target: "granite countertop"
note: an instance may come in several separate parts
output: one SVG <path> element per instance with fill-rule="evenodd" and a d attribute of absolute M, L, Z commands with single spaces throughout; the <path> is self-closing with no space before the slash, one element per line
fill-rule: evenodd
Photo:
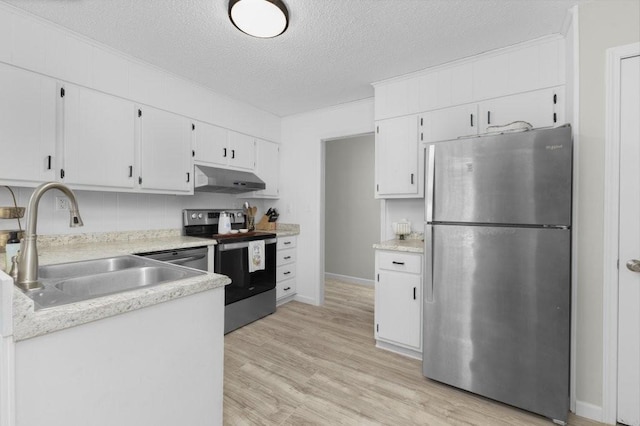
<path fill-rule="evenodd" d="M 34 311 L 34 303 L 21 290 L 14 286 L 13 291 L 13 339 L 19 341 L 116 315 L 193 294 L 227 285 L 231 281 L 227 276 L 211 273 L 205 273 L 200 276 L 97 298 L 71 304 Z M 117 237 L 111 240 L 97 241 L 93 238 L 78 239 L 68 244 L 56 245 L 55 241 L 43 241 L 43 248 L 39 248 L 40 265 L 62 263 L 136 253 L 211 245 L 215 244 L 214 240 L 180 236 L 169 233 L 149 234 L 154 237 L 145 239 Z"/>
<path fill-rule="evenodd" d="M 417 253 L 424 254 L 424 241 L 420 239 L 411 239 L 403 240 L 393 239 L 374 244 L 372 248 L 377 249 L 395 251 Z"/>
<path fill-rule="evenodd" d="M 300 234 L 300 225 L 296 224 L 291 224 L 277 223 L 277 226 L 275 232 L 278 237 L 282 237 L 295 236 Z"/>

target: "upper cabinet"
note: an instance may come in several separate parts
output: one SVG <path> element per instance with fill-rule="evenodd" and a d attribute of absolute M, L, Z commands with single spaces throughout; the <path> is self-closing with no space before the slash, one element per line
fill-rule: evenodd
<path fill-rule="evenodd" d="M 279 198 L 279 144 L 263 140 L 256 139 L 256 163 L 255 174 L 266 183 L 266 189 L 253 192 L 249 194 L 241 194 L 240 198 L 271 198 L 269 199 Z"/>
<path fill-rule="evenodd" d="M 137 183 L 133 176 L 137 173 L 134 154 L 135 140 L 135 109 L 134 104 L 126 100 L 88 89 L 68 84 L 60 88 L 60 97 L 63 107 L 62 153 L 59 180 L 77 187 L 100 187 L 100 189 L 133 189 Z"/>
<path fill-rule="evenodd" d="M 5 150 L 0 157 L 0 179 L 8 183 L 17 184 L 34 184 L 55 179 L 55 148 L 57 87 L 55 81 L 37 74 L 0 64 L 0 145 Z"/>
<path fill-rule="evenodd" d="M 418 198 L 423 196 L 421 173 L 424 161 L 419 154 L 418 130 L 419 122 L 419 117 L 415 115 L 410 115 L 376 122 L 375 149 L 375 198 Z"/>
<path fill-rule="evenodd" d="M 377 120 L 419 113 L 531 91 L 563 85 L 565 73 L 564 64 L 564 39 L 556 36 L 505 49 L 499 53 L 489 53 L 442 66 L 410 76 L 375 84 L 375 116 Z"/>
<path fill-rule="evenodd" d="M 191 140 L 194 126 L 190 119 L 175 114 L 149 107 L 138 107 L 138 127 L 140 158 L 140 165 L 138 177 L 140 188 L 151 192 L 172 193 L 193 193 L 193 176 Z"/>
<path fill-rule="evenodd" d="M 195 148 L 195 161 L 199 164 L 229 168 L 251 170 L 255 169 L 256 140 L 251 136 L 208 124 L 204 123 L 196 124 L 194 148 Z"/>

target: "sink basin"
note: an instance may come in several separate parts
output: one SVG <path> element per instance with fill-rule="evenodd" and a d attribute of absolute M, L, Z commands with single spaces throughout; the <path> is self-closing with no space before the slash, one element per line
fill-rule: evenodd
<path fill-rule="evenodd" d="M 38 272 L 39 279 L 48 279 L 65 278 L 77 276 L 84 276 L 98 274 L 108 272 L 117 271 L 130 268 L 143 266 L 146 264 L 144 259 L 134 256 L 120 256 L 108 258 L 60 264 L 40 266 Z"/>
<path fill-rule="evenodd" d="M 44 266 L 39 268 L 39 279 L 44 288 L 25 292 L 34 301 L 35 310 L 53 307 L 151 286 L 206 274 L 204 272 L 151 259 L 131 255 Z"/>

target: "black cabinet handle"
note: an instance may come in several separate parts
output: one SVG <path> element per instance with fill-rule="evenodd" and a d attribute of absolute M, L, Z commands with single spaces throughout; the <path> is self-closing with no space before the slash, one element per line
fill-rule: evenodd
<path fill-rule="evenodd" d="M 141 186 L 143 180 L 142 179 L 141 175 L 138 180 L 138 182 Z"/>
<path fill-rule="evenodd" d="M 491 124 L 491 112 L 489 111 L 487 111 L 487 124 Z"/>
<path fill-rule="evenodd" d="M 474 119 L 473 114 L 470 114 L 470 126 L 473 127 L 474 125 Z"/>
<path fill-rule="evenodd" d="M 284 271 L 283 275 L 288 275 L 292 273 L 289 271 L 285 272 Z"/>
<path fill-rule="evenodd" d="M 235 150 L 231 149 L 233 150 L 231 150 L 232 154 L 231 158 L 234 159 L 235 159 Z"/>
<path fill-rule="evenodd" d="M 226 158 L 227 156 L 227 148 L 223 148 L 223 157 Z"/>
<path fill-rule="evenodd" d="M 392 261 L 392 264 L 399 265 L 405 265 L 405 263 L 403 262 Z"/>
<path fill-rule="evenodd" d="M 190 174 L 189 172 L 185 173 L 187 174 L 187 179 L 186 181 L 187 183 L 190 182 Z"/>
<path fill-rule="evenodd" d="M 60 172 L 60 178 L 63 179 L 64 179 L 65 175 L 65 173 L 64 169 L 61 169 Z"/>
<path fill-rule="evenodd" d="M 553 104 L 557 104 L 557 94 L 554 94 L 553 97 Z"/>
<path fill-rule="evenodd" d="M 411 177 L 411 183 L 413 186 L 414 182 L 414 175 L 412 172 Z"/>
<path fill-rule="evenodd" d="M 284 260 L 288 260 L 291 259 L 291 256 L 286 256 L 285 255 Z"/>
<path fill-rule="evenodd" d="M 47 169 L 50 170 L 51 170 L 52 166 L 52 156 L 50 155 L 48 156 L 47 157 Z"/>
<path fill-rule="evenodd" d="M 133 166 L 130 165 L 129 168 L 129 176 L 130 178 L 133 177 Z"/>
<path fill-rule="evenodd" d="M 291 288 L 292 287 L 287 287 L 282 290 L 286 291 L 289 291 Z"/>
<path fill-rule="evenodd" d="M 556 123 L 557 121 L 557 115 L 555 112 L 553 115 L 553 122 Z"/>
<path fill-rule="evenodd" d="M 413 290 L 413 300 L 416 300 L 416 287 L 414 287 Z"/>
<path fill-rule="evenodd" d="M 282 243 L 285 245 L 289 245 L 292 243 L 289 241 Z"/>
<path fill-rule="evenodd" d="M 192 150 L 192 157 L 195 157 L 195 150 Z"/>

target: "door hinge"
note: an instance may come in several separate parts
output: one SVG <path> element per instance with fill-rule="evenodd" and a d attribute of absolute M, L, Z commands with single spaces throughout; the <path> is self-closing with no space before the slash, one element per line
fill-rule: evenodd
<path fill-rule="evenodd" d="M 380 192 L 379 191 L 379 186 L 377 183 L 376 187 L 376 191 Z"/>
<path fill-rule="evenodd" d="M 553 104 L 557 104 L 557 94 L 554 94 L 553 97 Z"/>
<path fill-rule="evenodd" d="M 140 176 L 138 180 L 138 183 L 141 184 L 142 184 L 142 177 Z"/>
<path fill-rule="evenodd" d="M 553 113 L 553 122 L 556 123 L 557 121 L 557 114 L 555 113 Z"/>
<path fill-rule="evenodd" d="M 420 121 L 420 126 L 424 125 L 423 124 L 423 119 L 421 116 Z"/>
<path fill-rule="evenodd" d="M 195 150 L 192 150 L 192 157 L 195 157 Z"/>
<path fill-rule="evenodd" d="M 377 279 L 378 283 L 380 280 L 380 276 L 381 275 L 377 274 Z"/>
<path fill-rule="evenodd" d="M 616 266 L 617 269 L 619 269 L 619 262 L 620 264 L 619 259 L 617 259 Z"/>
<path fill-rule="evenodd" d="M 379 133 L 379 126 L 376 126 L 376 133 Z"/>
<path fill-rule="evenodd" d="M 195 129 L 195 124 L 192 123 L 192 131 L 196 130 Z"/>
<path fill-rule="evenodd" d="M 379 332 L 379 324 L 376 324 L 376 332 Z"/>
<path fill-rule="evenodd" d="M 65 175 L 65 173 L 64 169 L 61 169 L 60 172 L 60 178 L 63 179 L 64 179 Z"/>
<path fill-rule="evenodd" d="M 423 138 L 423 134 L 421 131 L 420 136 L 420 140 L 423 141 L 424 139 Z"/>
<path fill-rule="evenodd" d="M 142 112 L 141 109 L 138 109 L 138 117 L 141 117 L 142 116 Z"/>
<path fill-rule="evenodd" d="M 63 86 L 60 90 L 60 97 L 63 98 L 65 97 L 65 90 Z"/>

